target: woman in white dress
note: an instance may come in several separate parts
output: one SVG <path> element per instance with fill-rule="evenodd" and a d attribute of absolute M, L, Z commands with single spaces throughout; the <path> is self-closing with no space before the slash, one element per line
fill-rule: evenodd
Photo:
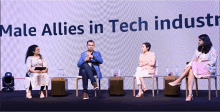
<path fill-rule="evenodd" d="M 188 82 L 189 94 L 186 99 L 186 101 L 190 101 L 194 98 L 193 97 L 192 91 L 194 82 L 194 77 L 199 78 L 203 77 L 204 76 L 211 75 L 215 74 L 216 70 L 217 58 L 217 54 L 216 49 L 212 46 L 212 42 L 210 40 L 209 36 L 205 34 L 203 34 L 199 36 L 198 41 L 198 48 L 195 52 L 192 59 L 188 65 L 186 66 L 184 71 L 182 75 L 176 80 L 168 84 L 172 86 L 180 85 L 183 78 L 188 77 Z"/>
<path fill-rule="evenodd" d="M 43 92 L 44 86 L 48 86 L 49 84 L 50 79 L 48 75 L 48 66 L 44 58 L 41 56 L 39 47 L 37 45 L 33 45 L 29 47 L 26 54 L 25 62 L 27 66 L 28 71 L 27 72 L 25 80 L 26 98 L 32 98 L 31 94 L 31 90 L 38 86 L 41 86 L 40 93 L 40 98 L 44 98 L 45 97 Z M 46 69 L 44 70 L 35 70 L 35 67 L 46 67 Z"/>

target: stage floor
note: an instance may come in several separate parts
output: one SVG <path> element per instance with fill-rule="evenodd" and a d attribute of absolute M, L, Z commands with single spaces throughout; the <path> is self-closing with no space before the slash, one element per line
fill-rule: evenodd
<path fill-rule="evenodd" d="M 1 111 L 189 111 L 187 110 L 194 111 L 220 111 L 220 94 L 219 96 L 220 91 L 218 91 L 218 97 L 215 97 L 215 92 L 216 91 L 212 90 L 212 94 L 211 101 L 208 100 L 208 90 L 200 90 L 197 98 L 194 90 L 194 100 L 190 102 L 185 102 L 185 90 L 181 91 L 181 97 L 168 97 L 164 95 L 162 90 L 159 91 L 159 94 L 155 94 L 155 97 L 152 97 L 152 91 L 150 90 L 147 91 L 142 98 L 137 98 L 133 96 L 132 90 L 125 90 L 125 96 L 109 96 L 108 90 L 101 90 L 101 94 L 96 97 L 95 98 L 93 90 L 89 91 L 89 100 L 82 100 L 82 91 L 79 91 L 79 97 L 76 97 L 76 93 L 75 90 L 69 90 L 67 96 L 55 97 L 51 96 L 51 92 L 50 90 L 47 98 L 39 99 L 39 91 L 35 90 L 37 91 L 32 91 L 32 99 L 26 99 L 25 95 L 25 91 L 5 92 L 0 91 L 1 97 Z M 137 90 L 136 93 L 137 95 Z"/>

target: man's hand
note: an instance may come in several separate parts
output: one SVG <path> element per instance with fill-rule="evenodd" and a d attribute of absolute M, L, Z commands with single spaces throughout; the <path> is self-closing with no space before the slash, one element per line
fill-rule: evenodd
<path fill-rule="evenodd" d="M 90 54 L 93 52 L 87 52 L 86 55 L 86 57 L 93 58 L 93 55 Z"/>
<path fill-rule="evenodd" d="M 89 58 L 93 58 L 93 55 L 89 55 Z"/>
<path fill-rule="evenodd" d="M 92 53 L 88 51 L 87 53 L 86 51 L 86 57 L 89 57 L 91 54 Z"/>
<path fill-rule="evenodd" d="M 90 60 L 89 56 L 88 58 L 87 56 L 84 61 L 85 62 Z"/>

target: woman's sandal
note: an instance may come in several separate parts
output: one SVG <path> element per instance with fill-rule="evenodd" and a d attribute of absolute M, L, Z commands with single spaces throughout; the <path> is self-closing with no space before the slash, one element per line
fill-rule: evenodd
<path fill-rule="evenodd" d="M 169 82 L 171 83 L 167 83 L 171 86 L 178 86 L 182 84 L 180 83 L 173 84 L 175 83 L 171 82 Z"/>
<path fill-rule="evenodd" d="M 141 94 L 139 93 L 135 96 L 138 97 L 143 97 L 143 93 Z"/>
<path fill-rule="evenodd" d="M 143 90 L 144 94 L 147 90 L 147 88 L 144 88 Z"/>
<path fill-rule="evenodd" d="M 31 99 L 32 97 L 30 93 L 29 94 L 28 90 L 26 90 L 26 98 Z"/>
<path fill-rule="evenodd" d="M 193 99 L 193 95 L 194 94 L 190 95 L 190 98 L 189 96 L 184 100 L 187 101 L 192 101 Z"/>
<path fill-rule="evenodd" d="M 40 98 L 44 98 L 45 97 L 43 93 L 41 95 L 41 91 L 39 94 L 40 94 Z"/>

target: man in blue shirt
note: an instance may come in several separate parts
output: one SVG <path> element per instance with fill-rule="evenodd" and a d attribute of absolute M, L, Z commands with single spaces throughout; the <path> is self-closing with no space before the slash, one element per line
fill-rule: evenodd
<path fill-rule="evenodd" d="M 81 56 L 77 64 L 77 65 L 80 69 L 79 71 L 79 75 L 82 76 L 83 84 L 83 99 L 89 99 L 88 94 L 88 89 L 87 91 L 88 85 L 88 79 L 92 80 L 91 81 L 91 83 L 94 87 L 94 89 L 98 89 L 97 83 L 94 77 L 94 75 L 97 75 L 100 80 L 102 77 L 99 66 L 99 64 L 102 64 L 103 62 L 103 58 L 102 60 L 101 53 L 97 51 L 95 51 L 93 50 L 95 46 L 95 42 L 92 40 L 88 40 L 87 43 L 88 50 L 81 53 Z"/>

